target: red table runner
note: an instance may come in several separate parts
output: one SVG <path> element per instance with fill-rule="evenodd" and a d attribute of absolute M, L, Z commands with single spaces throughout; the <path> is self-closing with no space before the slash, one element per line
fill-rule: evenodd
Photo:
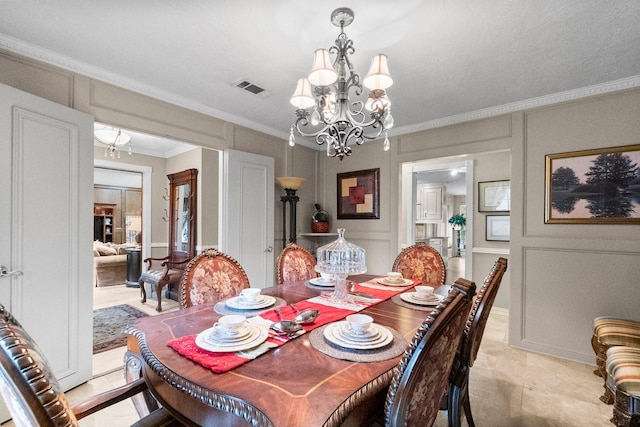
<path fill-rule="evenodd" d="M 183 356 L 217 373 L 224 373 L 252 360 L 267 352 L 272 348 L 278 347 L 297 337 L 276 336 L 274 332 L 270 330 L 270 334 L 266 342 L 251 350 L 235 352 L 212 352 L 198 347 L 195 343 L 197 334 L 185 336 L 168 341 L 168 345 Z M 300 311 L 307 309 L 315 309 L 321 312 L 312 325 L 303 326 L 305 333 L 318 327 L 344 318 L 349 315 L 380 303 L 419 284 L 420 280 L 414 280 L 412 285 L 404 287 L 368 287 L 364 284 L 356 284 L 355 291 L 369 294 L 377 299 L 357 298 L 356 305 L 359 309 L 349 309 L 341 308 L 330 305 L 329 294 L 322 295 L 298 302 L 294 306 Z M 249 322 L 270 324 L 281 320 L 275 310 L 270 310 L 254 318 L 247 319 Z M 290 306 L 279 307 L 284 319 L 293 319 L 297 313 L 294 308 Z"/>

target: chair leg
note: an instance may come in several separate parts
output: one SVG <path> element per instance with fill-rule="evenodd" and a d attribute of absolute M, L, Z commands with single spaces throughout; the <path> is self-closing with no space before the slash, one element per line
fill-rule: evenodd
<path fill-rule="evenodd" d="M 467 383 L 464 391 L 464 395 L 462 403 L 464 410 L 465 416 L 469 427 L 475 427 L 475 426 L 471 410 L 470 401 L 468 391 L 468 383 Z"/>
<path fill-rule="evenodd" d="M 449 387 L 448 402 L 448 409 L 447 413 L 448 419 L 448 423 L 449 427 L 461 427 L 461 391 L 459 387 L 451 383 Z"/>
<path fill-rule="evenodd" d="M 162 289 L 165 284 L 166 283 L 160 282 L 156 285 L 156 291 L 157 301 L 156 311 L 160 312 L 162 311 L 161 300 L 161 293 Z"/>
<path fill-rule="evenodd" d="M 146 293 L 145 284 L 144 280 L 139 280 L 139 286 L 141 294 L 141 303 L 146 303 Z"/>

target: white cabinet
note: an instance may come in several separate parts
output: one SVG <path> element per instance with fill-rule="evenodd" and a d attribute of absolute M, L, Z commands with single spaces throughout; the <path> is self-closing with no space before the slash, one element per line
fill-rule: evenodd
<path fill-rule="evenodd" d="M 417 189 L 417 208 L 416 217 L 417 221 L 442 221 L 442 203 L 443 187 L 439 185 L 437 186 L 427 184 L 425 185 L 419 185 Z"/>

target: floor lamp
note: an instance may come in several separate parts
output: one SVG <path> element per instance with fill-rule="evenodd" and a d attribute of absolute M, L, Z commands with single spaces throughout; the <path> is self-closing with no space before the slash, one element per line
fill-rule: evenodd
<path fill-rule="evenodd" d="M 282 234 L 283 249 L 287 244 L 287 205 L 289 205 L 289 243 L 296 243 L 296 206 L 299 199 L 296 193 L 306 179 L 298 177 L 280 177 L 275 180 L 285 191 L 286 195 L 281 197 L 280 199 L 282 203 Z"/>

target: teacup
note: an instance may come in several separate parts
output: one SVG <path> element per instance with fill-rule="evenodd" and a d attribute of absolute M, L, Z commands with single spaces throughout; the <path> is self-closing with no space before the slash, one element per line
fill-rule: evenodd
<path fill-rule="evenodd" d="M 325 282 L 329 282 L 333 280 L 333 275 L 334 274 L 321 272 L 320 274 L 321 276 L 321 281 Z"/>
<path fill-rule="evenodd" d="M 255 302 L 261 293 L 261 289 L 257 288 L 245 288 L 247 289 L 243 289 L 240 293 L 240 297 L 247 302 Z"/>
<path fill-rule="evenodd" d="M 346 319 L 349 324 L 350 330 L 355 334 L 362 334 L 366 333 L 370 326 L 373 322 L 373 317 L 363 314 L 353 314 L 347 316 Z"/>
<path fill-rule="evenodd" d="M 430 286 L 420 285 L 414 287 L 414 289 L 416 294 L 416 298 L 423 300 L 428 300 L 433 298 L 434 296 L 433 291 L 434 293 L 434 288 Z"/>
<path fill-rule="evenodd" d="M 217 322 L 213 324 L 214 333 L 230 336 L 236 335 L 240 333 L 240 330 L 246 321 L 246 317 L 242 315 L 227 315 L 219 318 Z"/>
<path fill-rule="evenodd" d="M 398 272 L 388 272 L 387 275 L 387 281 L 392 282 L 401 282 L 403 278 L 402 273 Z"/>

